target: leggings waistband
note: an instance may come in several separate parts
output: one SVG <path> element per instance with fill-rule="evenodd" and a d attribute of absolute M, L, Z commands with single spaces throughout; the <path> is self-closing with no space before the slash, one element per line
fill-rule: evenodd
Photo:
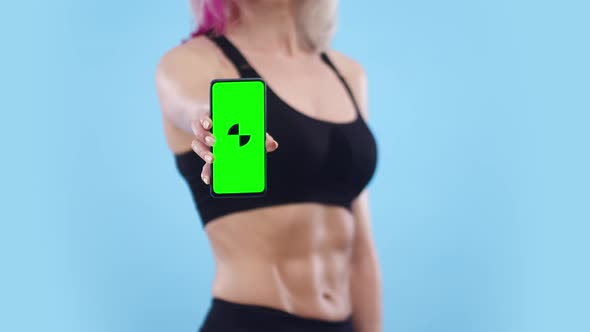
<path fill-rule="evenodd" d="M 242 304 L 229 301 L 214 297 L 211 304 L 209 311 L 200 332 L 213 332 L 222 331 L 226 332 L 241 331 L 248 332 L 252 331 L 259 332 L 271 331 L 292 332 L 297 332 L 301 331 L 310 332 L 353 332 L 352 323 L 352 317 L 338 321 L 333 321 L 310 318 L 292 314 L 282 310 L 265 306 L 250 304 Z"/>

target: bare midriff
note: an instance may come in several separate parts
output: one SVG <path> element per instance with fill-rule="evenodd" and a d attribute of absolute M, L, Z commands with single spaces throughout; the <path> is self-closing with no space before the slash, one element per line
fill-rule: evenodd
<path fill-rule="evenodd" d="M 354 227 L 353 216 L 347 209 L 335 206 L 328 206 L 312 203 L 302 203 L 269 207 L 226 215 L 210 222 L 205 228 L 213 251 L 215 262 L 215 274 L 212 290 L 213 296 L 236 303 L 260 305 L 274 308 L 304 317 L 334 321 L 346 319 L 351 314 L 351 304 L 349 291 L 350 269 L 350 260 L 353 243 Z"/>

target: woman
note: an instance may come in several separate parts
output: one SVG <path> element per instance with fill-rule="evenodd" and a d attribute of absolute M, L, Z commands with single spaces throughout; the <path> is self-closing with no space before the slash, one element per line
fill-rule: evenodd
<path fill-rule="evenodd" d="M 260 331 L 381 332 L 380 272 L 371 233 L 367 186 L 376 168 L 376 143 L 367 125 L 367 99 L 365 74 L 361 66 L 349 57 L 328 48 L 334 25 L 336 1 L 321 0 L 194 0 L 192 4 L 199 26 L 193 37 L 163 55 L 157 70 L 156 81 L 168 146 L 175 155 L 178 168 L 190 187 L 214 255 L 216 270 L 212 287 L 212 304 L 200 331 Z M 213 124 L 209 116 L 208 95 L 211 79 L 261 76 L 267 83 L 267 195 L 259 198 L 213 198 L 209 195 L 210 165 L 215 162 L 210 150 L 215 141 L 209 130 Z"/>

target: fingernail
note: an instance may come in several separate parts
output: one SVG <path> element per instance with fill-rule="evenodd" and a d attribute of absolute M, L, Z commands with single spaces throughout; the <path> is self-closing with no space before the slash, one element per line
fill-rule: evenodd
<path fill-rule="evenodd" d="M 209 163 L 211 163 L 212 159 L 211 155 L 207 154 L 205 157 L 205 160 Z"/>
<path fill-rule="evenodd" d="M 206 142 L 211 146 L 213 145 L 215 141 L 213 137 L 209 136 L 208 135 L 205 139 Z"/>
<path fill-rule="evenodd" d="M 203 123 L 203 125 L 205 129 L 209 129 L 210 124 L 208 120 L 204 120 Z"/>
<path fill-rule="evenodd" d="M 202 179 L 206 184 L 209 184 L 209 180 L 207 176 L 203 176 Z"/>

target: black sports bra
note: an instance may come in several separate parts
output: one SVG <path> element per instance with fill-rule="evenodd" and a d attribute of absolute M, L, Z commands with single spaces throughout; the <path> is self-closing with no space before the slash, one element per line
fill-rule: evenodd
<path fill-rule="evenodd" d="M 360 113 L 359 107 L 348 84 L 325 53 L 321 53 L 321 58 L 336 74 L 346 89 L 356 109 L 356 119 L 350 122 L 338 123 L 321 120 L 308 116 L 292 108 L 274 93 L 271 87 L 267 85 L 267 130 L 279 143 L 279 148 L 275 151 L 267 154 L 267 193 L 261 197 L 237 198 L 211 198 L 209 186 L 202 181 L 200 176 L 204 161 L 192 150 L 175 155 L 176 166 L 188 184 L 201 219 L 203 227 L 218 217 L 240 211 L 283 204 L 311 202 L 344 207 L 350 210 L 352 201 L 358 196 L 371 180 L 375 171 L 377 159 L 377 148 L 375 139 Z M 234 65 L 242 78 L 261 77 L 249 64 L 239 50 L 226 37 L 208 35 Z"/>

